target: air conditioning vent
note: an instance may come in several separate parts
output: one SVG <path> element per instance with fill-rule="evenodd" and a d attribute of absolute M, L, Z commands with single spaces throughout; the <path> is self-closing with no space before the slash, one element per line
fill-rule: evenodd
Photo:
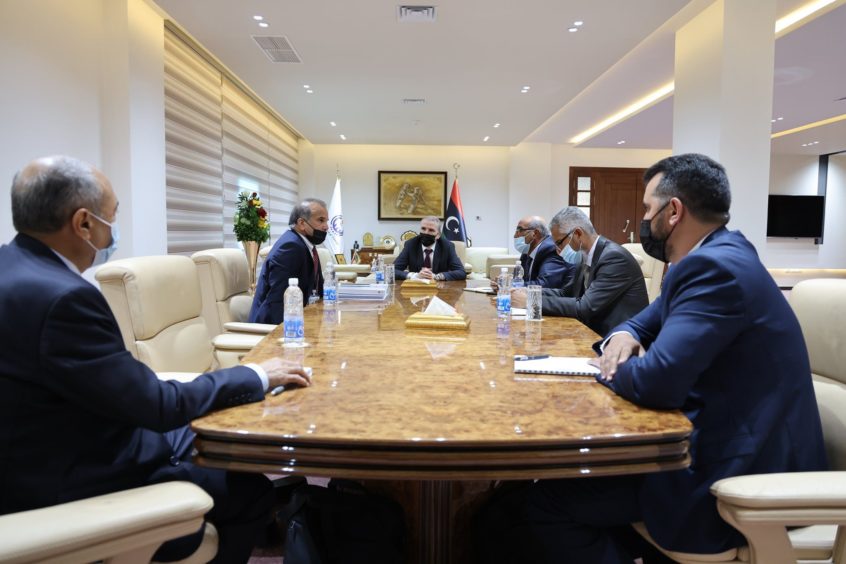
<path fill-rule="evenodd" d="M 435 22 L 436 16 L 436 6 L 423 6 L 401 5 L 397 7 L 397 18 L 399 22 L 406 23 L 431 23 Z"/>
<path fill-rule="evenodd" d="M 252 36 L 254 40 L 270 60 L 277 63 L 302 63 L 301 59 L 289 41 L 286 36 Z"/>
<path fill-rule="evenodd" d="M 403 104 L 416 105 L 421 105 L 425 104 L 426 100 L 423 98 L 405 98 L 402 100 Z"/>

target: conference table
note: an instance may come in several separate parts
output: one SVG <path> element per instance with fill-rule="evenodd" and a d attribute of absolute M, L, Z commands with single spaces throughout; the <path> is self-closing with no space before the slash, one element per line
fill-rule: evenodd
<path fill-rule="evenodd" d="M 399 500 L 405 509 L 411 545 L 409 556 L 413 562 L 443 562 L 463 559 L 452 544 L 465 535 L 469 516 L 494 480 L 522 480 L 632 474 L 679 469 L 689 466 L 688 438 L 692 428 L 689 421 L 678 411 L 657 411 L 639 407 L 619 397 L 591 377 L 515 374 L 513 355 L 594 356 L 591 346 L 599 337 L 575 319 L 545 317 L 542 321 L 498 317 L 492 296 L 465 290 L 463 280 L 422 288 L 392 286 L 385 302 L 350 301 L 326 308 L 322 302 L 305 308 L 306 347 L 284 347 L 281 326 L 265 337 L 242 361 L 255 363 L 275 356 L 296 360 L 313 369 L 313 385 L 266 397 L 263 401 L 214 412 L 193 422 L 199 464 L 239 471 L 360 479 Z M 467 329 L 406 328 L 405 319 L 426 307 L 436 296 L 470 319 Z"/>

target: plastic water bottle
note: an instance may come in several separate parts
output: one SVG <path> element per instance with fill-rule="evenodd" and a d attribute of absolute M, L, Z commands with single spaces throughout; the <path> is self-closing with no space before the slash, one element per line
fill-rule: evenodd
<path fill-rule="evenodd" d="M 497 280 L 498 287 L 497 302 L 497 312 L 499 317 L 509 317 L 511 313 L 511 277 L 506 267 L 502 267 Z"/>
<path fill-rule="evenodd" d="M 284 334 L 285 344 L 303 344 L 304 338 L 303 294 L 299 287 L 297 278 L 289 278 L 289 285 L 284 294 Z"/>
<path fill-rule="evenodd" d="M 513 277 L 511 285 L 514 288 L 519 288 L 524 287 L 524 270 L 519 259 L 516 263 L 513 274 Z"/>
<path fill-rule="evenodd" d="M 326 306 L 334 306 L 337 302 L 337 281 L 333 264 L 329 264 L 324 274 L 323 297 L 325 307 Z"/>
<path fill-rule="evenodd" d="M 378 284 L 383 284 L 385 283 L 383 259 L 381 254 L 377 254 L 374 260 L 374 268 L 375 282 Z"/>

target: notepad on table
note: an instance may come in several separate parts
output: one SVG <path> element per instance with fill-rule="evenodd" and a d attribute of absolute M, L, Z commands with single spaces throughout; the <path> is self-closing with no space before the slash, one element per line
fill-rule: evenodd
<path fill-rule="evenodd" d="M 565 375 L 594 376 L 600 374 L 600 369 L 587 363 L 590 358 L 584 357 L 561 357 L 551 356 L 546 358 L 523 360 L 514 360 L 514 372 L 519 373 Z"/>

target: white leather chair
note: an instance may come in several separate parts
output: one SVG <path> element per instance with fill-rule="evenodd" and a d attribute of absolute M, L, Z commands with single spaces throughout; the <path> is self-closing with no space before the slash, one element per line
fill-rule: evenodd
<path fill-rule="evenodd" d="M 653 302 L 660 294 L 665 264 L 650 256 L 644 251 L 641 243 L 626 243 L 621 246 L 629 251 L 635 258 L 641 267 L 643 274 L 647 290 L 649 302 Z"/>
<path fill-rule="evenodd" d="M 196 266 L 189 257 L 175 255 L 131 258 L 109 262 L 98 269 L 95 276 L 106 299 L 116 318 L 127 349 L 138 359 L 158 373 L 202 373 L 218 366 L 227 367 L 237 365 L 241 356 L 254 345 L 256 335 L 223 334 L 211 339 L 206 322 L 202 316 L 202 302 Z"/>
<path fill-rule="evenodd" d="M 464 266 L 465 272 L 467 274 L 471 274 L 473 271 L 473 265 L 467 262 L 466 257 L 467 245 L 462 241 L 454 241 L 453 243 L 455 247 L 457 255 Z"/>
<path fill-rule="evenodd" d="M 191 257 L 197 268 L 202 300 L 202 313 L 207 323 L 211 335 L 217 335 L 225 332 L 248 333 L 259 335 L 265 335 L 274 329 L 274 324 L 247 323 L 253 298 L 249 293 L 249 278 L 248 265 L 245 253 L 241 249 L 227 248 L 218 248 L 196 252 Z M 261 337 L 257 337 L 254 344 L 257 344 Z"/>
<path fill-rule="evenodd" d="M 831 470 L 827 472 L 805 472 L 739 476 L 718 481 L 711 487 L 720 515 L 746 536 L 748 546 L 717 555 L 696 555 L 664 552 L 678 562 L 751 562 L 761 564 L 782 564 L 800 562 L 823 562 L 846 563 L 846 437 L 846 313 L 846 279 L 820 279 L 800 282 L 791 292 L 790 303 L 799 320 L 809 353 L 816 397 L 821 417 L 825 444 Z M 787 531 L 787 526 L 799 526 L 804 528 Z"/>
<path fill-rule="evenodd" d="M 482 247 L 470 246 L 465 249 L 465 255 L 464 259 L 466 263 L 470 264 L 472 268 L 472 273 L 474 278 L 487 278 L 487 258 L 492 255 L 502 255 L 508 253 L 508 249 L 504 247 Z"/>
<path fill-rule="evenodd" d="M 338 265 L 334 257 L 334 254 L 328 249 L 321 247 L 317 247 L 318 254 L 321 265 L 321 268 L 324 273 L 324 278 L 327 266 L 330 264 L 334 265 L 337 281 L 355 281 L 359 274 L 355 270 L 344 268 L 350 266 L 355 266 L 358 270 L 362 270 L 359 265 Z M 367 271 L 369 274 L 369 267 Z"/>
<path fill-rule="evenodd" d="M 491 280 L 495 279 L 500 273 L 503 267 L 508 268 L 508 272 L 510 273 L 514 270 L 515 265 L 520 259 L 520 255 L 514 254 L 493 254 L 487 257 L 485 271 Z"/>
<path fill-rule="evenodd" d="M 60 563 L 82 563 L 100 561 L 110 564 L 147 563 L 163 542 L 196 532 L 202 524 L 204 516 L 213 506 L 212 498 L 196 485 L 186 482 L 168 482 L 118 492 L 43 508 L 0 516 L 0 562 L 11 564 L 43 562 Z M 185 564 L 207 562 L 217 553 L 218 535 L 211 524 L 207 524 L 201 546 L 188 558 L 181 561 Z"/>

